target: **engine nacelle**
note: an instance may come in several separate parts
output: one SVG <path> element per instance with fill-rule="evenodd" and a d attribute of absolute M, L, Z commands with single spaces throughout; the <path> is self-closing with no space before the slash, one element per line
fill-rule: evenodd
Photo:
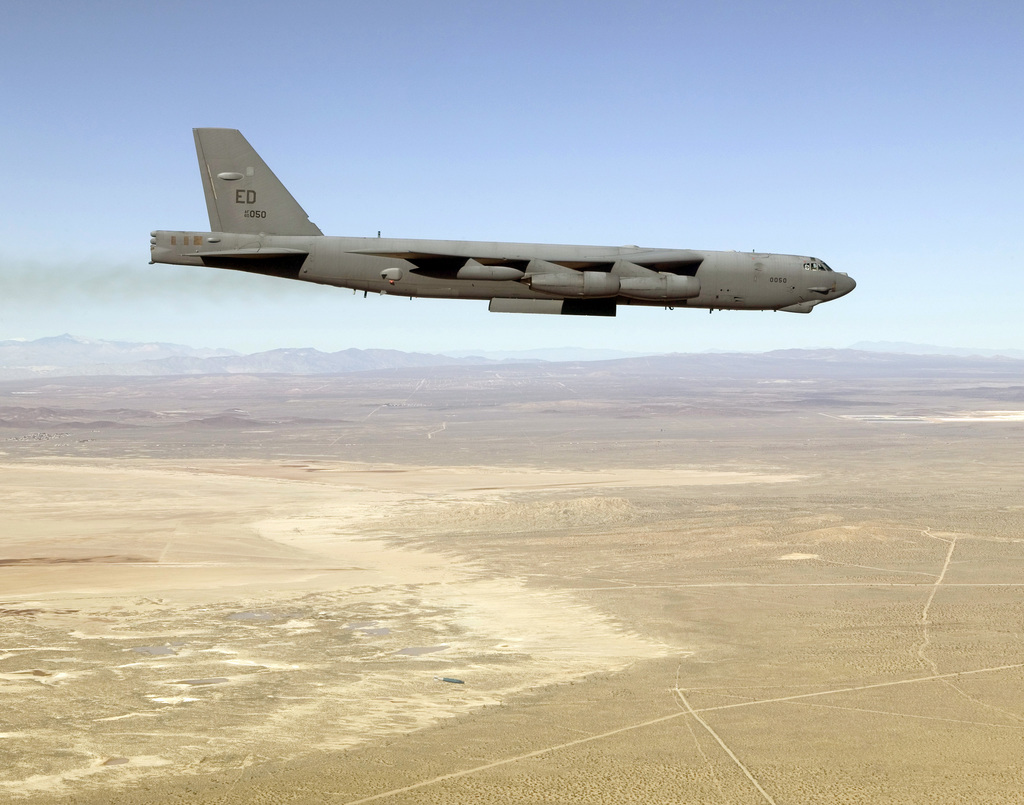
<path fill-rule="evenodd" d="M 524 276 L 524 271 L 515 267 L 502 265 L 485 265 L 471 259 L 456 272 L 456 278 L 462 280 L 471 280 L 486 281 L 495 280 L 499 281 L 518 280 Z"/>
<path fill-rule="evenodd" d="M 623 277 L 620 281 L 620 295 L 628 298 L 640 300 L 655 300 L 674 301 L 693 298 L 700 294 L 700 281 L 694 276 L 659 273 L 649 276 L 639 276 Z"/>
<path fill-rule="evenodd" d="M 530 275 L 526 281 L 529 287 L 533 290 L 563 297 L 591 298 L 610 297 L 619 295 L 620 282 L 618 277 L 597 271 L 567 271 L 558 273 Z"/>

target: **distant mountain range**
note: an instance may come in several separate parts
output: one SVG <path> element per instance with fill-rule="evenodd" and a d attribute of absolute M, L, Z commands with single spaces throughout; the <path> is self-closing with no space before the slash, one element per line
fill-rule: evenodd
<path fill-rule="evenodd" d="M 140 343 L 87 339 L 65 334 L 31 341 L 17 340 L 0 341 L 0 366 L 69 366 L 89 364 L 119 364 L 184 356 L 198 358 L 233 356 L 239 354 L 227 349 L 199 349 L 175 344 L 159 343 Z"/>
<path fill-rule="evenodd" d="M 997 357 L 1008 357 L 1018 359 L 1024 359 L 1024 350 L 1005 349 L 960 348 L 918 344 L 905 342 L 864 341 L 851 345 L 850 349 L 874 352 L 895 353 L 913 355 L 931 355 Z"/>
<path fill-rule="evenodd" d="M 84 339 L 67 334 L 33 341 L 0 341 L 0 380 L 49 377 L 86 376 L 148 376 L 226 374 L 329 374 L 376 370 L 459 364 L 469 365 L 493 362 L 485 358 L 456 358 L 447 356 L 378 349 L 363 350 L 351 349 L 328 353 L 311 348 L 285 348 L 245 355 L 226 349 L 198 349 L 182 345 L 162 343 L 135 343 Z"/>
<path fill-rule="evenodd" d="M 556 362 L 606 361 L 645 357 L 641 354 L 612 350 L 567 348 L 508 352 L 458 353 L 454 355 L 415 353 L 381 349 L 348 349 L 335 352 L 324 352 L 311 348 L 284 348 L 244 355 L 225 349 L 201 349 L 169 343 L 139 343 L 85 339 L 66 334 L 32 341 L 0 340 L 0 380 L 78 376 L 154 376 L 222 374 L 343 374 L 353 372 L 461 365 Z M 850 349 L 863 352 L 927 356 L 994 357 L 1024 358 L 1023 350 L 981 350 L 886 342 L 860 342 Z M 820 361 L 855 359 L 852 351 L 822 350 L 816 352 Z M 778 356 L 803 354 L 807 351 L 779 351 Z"/>
<path fill-rule="evenodd" d="M 663 352 L 636 352 L 608 349 L 564 347 L 508 351 L 483 351 L 477 350 L 449 351 L 444 354 L 454 357 L 462 357 L 485 358 L 497 361 L 561 362 L 614 360 L 663 354 Z"/>

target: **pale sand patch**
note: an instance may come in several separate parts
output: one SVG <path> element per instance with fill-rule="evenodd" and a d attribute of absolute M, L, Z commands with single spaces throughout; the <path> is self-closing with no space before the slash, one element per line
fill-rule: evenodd
<path fill-rule="evenodd" d="M 502 467 L 480 466 L 452 467 L 330 462 L 282 462 L 276 465 L 241 462 L 208 461 L 191 464 L 196 469 L 221 474 L 257 475 L 287 479 L 308 479 L 311 473 L 318 482 L 372 490 L 438 494 L 459 494 L 490 491 L 507 492 L 594 487 L 624 488 L 723 485 L 755 483 L 781 483 L 799 480 L 802 476 L 792 474 L 726 470 L 699 467 L 617 468 L 596 471 L 580 470 L 556 470 L 534 467 Z"/>
<path fill-rule="evenodd" d="M 211 462 L 190 469 L 168 462 L 133 462 L 0 465 L 0 480 L 7 494 L 7 526 L 0 538 L 1 609 L 34 612 L 4 623 L 16 627 L 17 667 L 5 668 L 3 697 L 19 763 L 0 763 L 0 786 L 12 793 L 56 791 L 99 770 L 129 778 L 158 757 L 182 774 L 195 769 L 195 744 L 204 744 L 203 771 L 236 762 L 239 752 L 284 757 L 357 745 L 375 737 L 415 730 L 528 689 L 565 682 L 689 648 L 667 646 L 632 633 L 570 592 L 542 589 L 476 563 L 429 551 L 400 548 L 377 536 L 396 513 L 405 529 L 429 524 L 440 502 L 451 515 L 472 504 L 477 521 L 501 510 L 514 518 L 529 512 L 538 526 L 571 512 L 573 517 L 622 518 L 630 511 L 594 487 L 751 482 L 760 475 L 696 470 L 577 472 L 491 469 L 387 468 L 347 465 L 310 472 L 295 465 Z M 529 504 L 532 492 L 581 488 L 593 490 L 582 502 Z M 377 635 L 355 634 L 345 624 L 362 621 L 368 610 L 385 626 Z M 23 709 L 9 706 L 42 685 L 52 694 Z M 175 645 L 175 651 L 146 659 L 137 647 Z M 403 648 L 446 645 L 445 651 L 401 655 Z M 97 764 L 96 758 L 127 757 L 115 770 Z M 435 681 L 440 674 L 466 680 L 458 688 Z M 220 684 L 192 685 L 185 696 L 181 680 L 215 680 Z M 48 727 L 59 714 L 64 720 L 59 731 Z M 514 505 L 502 498 L 509 491 L 520 496 Z"/>
<path fill-rule="evenodd" d="M 1019 422 L 1024 421 L 1024 411 L 1016 410 L 990 410 L 986 411 L 969 411 L 943 416 L 929 417 L 929 421 L 942 422 Z"/>
<path fill-rule="evenodd" d="M 818 559 L 821 557 L 817 554 L 805 553 L 791 553 L 776 558 L 781 561 L 794 561 Z"/>
<path fill-rule="evenodd" d="M 33 775 L 22 780 L 14 787 L 0 779 L 0 785 L 17 794 L 47 793 L 60 790 L 69 783 L 80 781 L 97 774 L 111 773 L 112 768 L 122 769 L 133 767 L 137 769 L 158 767 L 171 765 L 171 761 L 159 756 L 137 756 L 112 766 L 108 765 L 107 758 L 91 758 L 86 765 L 57 774 L 45 775 Z"/>
<path fill-rule="evenodd" d="M 839 419 L 869 422 L 898 423 L 916 422 L 927 423 L 984 423 L 1017 422 L 1024 421 L 1024 411 L 1016 410 L 981 410 L 979 411 L 965 411 L 943 414 L 932 415 L 924 414 L 911 415 L 893 414 L 851 414 L 839 415 Z"/>

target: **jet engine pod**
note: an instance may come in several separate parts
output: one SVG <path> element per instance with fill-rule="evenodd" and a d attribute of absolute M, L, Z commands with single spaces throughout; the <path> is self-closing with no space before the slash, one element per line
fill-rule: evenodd
<path fill-rule="evenodd" d="M 623 277 L 620 281 L 620 294 L 624 297 L 641 300 L 656 300 L 673 301 L 692 298 L 700 295 L 700 282 L 695 276 L 658 273 L 653 273 L 649 276 L 637 276 Z"/>
<path fill-rule="evenodd" d="M 567 271 L 558 273 L 530 275 L 526 281 L 532 290 L 563 297 L 594 298 L 617 296 L 619 294 L 620 282 L 618 277 L 598 271 Z"/>
<path fill-rule="evenodd" d="M 522 278 L 525 272 L 521 269 L 506 265 L 484 265 L 470 258 L 465 265 L 456 272 L 456 278 L 462 280 L 478 280 L 482 281 L 495 280 L 518 280 Z"/>
<path fill-rule="evenodd" d="M 396 267 L 392 267 L 387 269 L 382 270 L 380 274 L 382 280 L 384 280 L 393 283 L 402 279 L 403 273 L 401 268 Z"/>

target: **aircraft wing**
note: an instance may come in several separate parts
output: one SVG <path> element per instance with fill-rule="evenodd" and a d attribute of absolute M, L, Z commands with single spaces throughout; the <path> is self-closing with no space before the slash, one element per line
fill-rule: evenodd
<path fill-rule="evenodd" d="M 486 266 L 506 267 L 524 270 L 533 257 L 501 257 L 467 254 L 459 255 L 435 253 L 367 250 L 359 250 L 352 253 L 405 260 L 414 264 L 417 272 L 433 276 L 453 275 L 459 270 L 471 262 Z M 556 259 L 546 261 L 568 269 L 585 269 L 600 270 L 604 268 L 610 268 L 614 261 L 610 260 L 562 260 Z"/>
<path fill-rule="evenodd" d="M 635 255 L 610 255 L 606 257 L 576 258 L 542 257 L 545 263 L 569 270 L 610 271 L 616 262 L 625 262 L 644 269 L 668 273 L 693 274 L 704 259 L 703 253 L 677 250 L 667 252 L 651 251 Z M 452 276 L 469 264 L 512 268 L 525 271 L 528 263 L 540 255 L 501 257 L 492 255 L 435 253 L 412 251 L 375 250 L 369 249 L 352 252 L 359 254 L 405 260 L 414 264 L 416 273 L 437 277 Z"/>

